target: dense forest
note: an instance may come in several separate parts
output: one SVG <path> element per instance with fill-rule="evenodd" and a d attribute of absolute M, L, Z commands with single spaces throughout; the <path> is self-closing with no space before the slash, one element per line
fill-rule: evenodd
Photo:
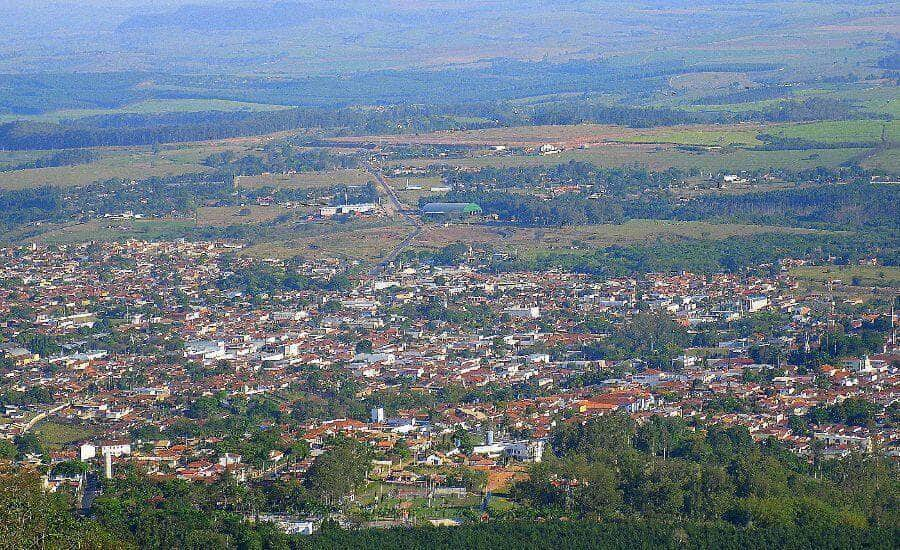
<path fill-rule="evenodd" d="M 889 529 L 861 530 L 852 527 L 788 529 L 778 528 L 759 528 L 739 529 L 731 526 L 685 521 L 672 523 L 631 520 L 613 522 L 551 520 L 539 522 L 527 521 L 494 521 L 451 528 L 427 527 L 353 531 L 329 529 L 307 539 L 295 540 L 298 549 L 358 549 L 375 550 L 385 548 L 430 549 L 456 549 L 461 548 L 519 550 L 523 548 L 546 549 L 612 549 L 630 550 L 634 548 L 731 550 L 808 549 L 880 548 L 887 550 L 895 544 L 897 534 Z"/>

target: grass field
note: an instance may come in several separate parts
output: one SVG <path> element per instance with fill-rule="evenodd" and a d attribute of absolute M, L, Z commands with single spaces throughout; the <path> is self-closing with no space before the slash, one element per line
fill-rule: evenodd
<path fill-rule="evenodd" d="M 153 99 L 139 102 L 112 109 L 81 109 L 61 110 L 35 115 L 0 115 L 0 123 L 16 120 L 30 120 L 44 122 L 58 122 L 64 120 L 72 120 L 91 116 L 125 114 L 155 114 L 201 112 L 212 111 L 244 111 L 253 112 L 286 109 L 290 107 L 285 106 L 214 99 Z"/>
<path fill-rule="evenodd" d="M 845 266 L 832 265 L 828 266 L 802 266 L 791 269 L 791 275 L 799 279 L 819 283 L 826 283 L 840 280 L 844 285 L 862 286 L 873 286 L 899 288 L 900 284 L 900 267 L 872 266 Z"/>
<path fill-rule="evenodd" d="M 165 176 L 208 171 L 208 168 L 198 164 L 174 162 L 163 155 L 154 155 L 148 152 L 116 152 L 105 155 L 95 162 L 74 166 L 19 170 L 10 172 L 0 172 L 0 189 L 17 189 L 47 186 L 59 186 L 63 187 L 86 184 L 115 178 L 138 179 L 154 176 Z"/>
<path fill-rule="evenodd" d="M 473 225 L 428 225 L 414 245 L 417 249 L 437 249 L 455 242 L 490 244 L 499 249 L 527 256 L 551 250 L 558 251 L 578 249 L 587 250 L 617 244 L 628 244 L 659 240 L 674 240 L 686 238 L 709 239 L 722 239 L 733 236 L 744 236 L 762 233 L 815 233 L 813 230 L 769 226 L 734 224 L 713 224 L 702 222 L 688 222 L 645 220 L 632 220 L 622 224 L 608 224 L 554 228 L 520 228 L 508 226 Z"/>
<path fill-rule="evenodd" d="M 157 219 L 147 220 L 94 220 L 84 223 L 66 225 L 40 234 L 27 240 L 45 243 L 64 243 L 81 242 L 90 240 L 111 241 L 117 241 L 131 239 L 151 240 L 174 239 L 182 237 L 186 231 L 195 227 L 194 220 Z"/>
<path fill-rule="evenodd" d="M 233 207 L 201 207 L 197 209 L 197 227 L 212 226 L 222 227 L 226 226 L 270 221 L 282 214 L 289 213 L 284 208 L 273 206 L 263 206 L 253 205 L 244 207 L 237 206 Z"/>
<path fill-rule="evenodd" d="M 266 135 L 254 138 L 166 145 L 155 150 L 151 147 L 99 148 L 94 150 L 98 157 L 94 162 L 73 166 L 53 167 L 0 172 L 0 189 L 16 189 L 46 186 L 75 186 L 114 178 L 139 179 L 155 176 L 167 176 L 212 171 L 201 162 L 211 154 L 228 150 L 238 154 L 269 139 Z"/>
<path fill-rule="evenodd" d="M 90 437 L 93 433 L 86 429 L 80 427 L 53 421 L 39 422 L 37 426 L 34 430 L 35 435 L 40 439 L 43 445 L 52 450 L 56 450 L 70 443 Z"/>
<path fill-rule="evenodd" d="M 549 156 L 531 155 L 490 155 L 459 159 L 410 159 L 396 162 L 404 165 L 417 167 L 441 164 L 463 168 L 539 166 L 550 166 L 572 161 L 588 162 L 603 167 L 642 166 L 652 170 L 664 170 L 671 167 L 686 169 L 695 168 L 705 171 L 735 171 L 774 168 L 804 169 L 818 166 L 837 167 L 848 160 L 866 153 L 867 149 L 831 149 L 796 151 L 756 151 L 730 148 L 706 151 L 682 151 L 671 145 L 625 144 L 608 144 L 582 149 L 576 149 Z"/>
<path fill-rule="evenodd" d="M 881 142 L 883 131 L 886 140 L 892 142 L 900 142 L 900 126 L 894 121 L 868 120 L 849 120 L 847 121 L 826 121 L 798 124 L 780 125 L 775 129 L 767 129 L 768 133 L 788 138 L 798 138 L 825 143 L 858 142 Z"/>
<path fill-rule="evenodd" d="M 900 173 L 900 148 L 896 147 L 888 149 L 880 150 L 870 155 L 860 163 L 865 168 L 877 169 L 886 171 L 895 174 Z"/>
<path fill-rule="evenodd" d="M 718 128 L 711 126 L 707 128 L 688 128 L 656 129 L 624 137 L 617 141 L 628 143 L 667 143 L 685 145 L 718 146 L 734 145 L 751 146 L 761 144 L 757 137 L 760 129 L 754 125 L 745 129 L 732 127 L 726 127 Z"/>
<path fill-rule="evenodd" d="M 900 92 L 897 87 L 886 85 L 875 85 L 870 82 L 850 85 L 838 85 L 801 89 L 795 89 L 786 97 L 743 102 L 716 104 L 695 104 L 694 103 L 670 105 L 683 110 L 695 112 L 699 111 L 732 112 L 738 113 L 752 111 L 763 111 L 776 108 L 782 103 L 790 101 L 800 101 L 810 98 L 825 98 L 837 100 L 844 100 L 869 113 L 884 114 L 894 117 L 900 117 Z"/>
<path fill-rule="evenodd" d="M 236 183 L 239 187 L 251 188 L 268 187 L 291 189 L 325 188 L 337 185 L 363 185 L 374 179 L 366 170 L 354 169 L 345 169 L 343 170 L 302 172 L 293 174 L 268 174 L 249 176 L 241 176 L 237 178 Z"/>
<path fill-rule="evenodd" d="M 325 258 L 335 258 L 350 262 L 357 261 L 366 264 L 371 264 L 382 259 L 409 234 L 411 228 L 403 222 L 385 219 L 368 222 L 358 222 L 346 227 L 324 224 L 311 227 L 309 232 L 298 231 L 293 235 L 286 235 L 252 245 L 243 250 L 243 254 L 263 258 L 286 258 L 300 256 L 308 259 Z"/>

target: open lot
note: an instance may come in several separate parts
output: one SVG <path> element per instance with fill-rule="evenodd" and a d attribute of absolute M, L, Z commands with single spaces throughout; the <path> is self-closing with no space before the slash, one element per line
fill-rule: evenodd
<path fill-rule="evenodd" d="M 47 243 L 62 243 L 81 242 L 90 240 L 109 241 L 117 241 L 131 239 L 156 240 L 161 239 L 174 239 L 182 237 L 186 231 L 195 227 L 195 220 L 177 219 L 117 220 L 109 220 L 103 219 L 74 224 L 63 225 L 32 237 L 26 240 Z"/>
<path fill-rule="evenodd" d="M 843 285 L 889 287 L 896 288 L 900 287 L 900 267 L 878 266 L 861 266 L 855 265 L 849 266 L 832 265 L 828 266 L 802 266 L 791 269 L 791 274 L 799 279 L 819 283 L 827 283 L 839 280 Z"/>
<path fill-rule="evenodd" d="M 44 122 L 57 122 L 94 116 L 128 114 L 148 114 L 187 113 L 211 111 L 246 111 L 251 112 L 275 110 L 290 108 L 285 106 L 216 99 L 153 99 L 138 102 L 116 108 L 106 109 L 73 109 L 53 111 L 36 115 L 0 115 L 0 123 L 15 120 L 30 120 Z"/>
<path fill-rule="evenodd" d="M 202 164 L 203 160 L 212 154 L 227 151 L 239 154 L 285 134 L 275 134 L 267 136 L 166 145 L 157 147 L 113 147 L 93 149 L 98 158 L 93 162 L 72 166 L 51 167 L 0 172 L 0 189 L 16 189 L 46 186 L 75 186 L 114 178 L 139 179 L 155 176 L 167 176 L 211 171 L 212 169 Z M 0 163 L 6 160 L 7 164 L 34 159 L 40 152 L 4 153 L 0 157 Z"/>
<path fill-rule="evenodd" d="M 82 427 L 50 420 L 46 420 L 37 424 L 34 430 L 35 434 L 46 447 L 51 450 L 55 450 L 61 448 L 65 445 L 91 436 L 92 432 Z"/>
<path fill-rule="evenodd" d="M 291 213 L 283 207 L 250 205 L 251 206 L 206 207 L 197 208 L 196 221 L 197 226 L 214 226 L 223 227 L 233 225 L 271 221 L 283 214 Z"/>
<path fill-rule="evenodd" d="M 286 258 L 298 256 L 310 259 L 319 258 L 335 258 L 350 262 L 358 261 L 367 264 L 375 263 L 385 257 L 409 234 L 411 227 L 399 221 L 384 219 L 371 222 L 365 222 L 344 228 L 318 224 L 305 232 L 299 231 L 292 235 L 280 235 L 265 242 L 259 242 L 244 249 L 243 254 L 265 258 Z"/>
<path fill-rule="evenodd" d="M 395 162 L 406 166 L 419 167 L 441 164 L 463 168 L 539 166 L 551 166 L 571 161 L 588 162 L 602 167 L 641 166 L 653 170 L 664 170 L 671 167 L 686 169 L 695 168 L 705 171 L 717 171 L 724 170 L 736 172 L 759 169 L 776 168 L 804 169 L 819 166 L 836 167 L 849 160 L 866 154 L 869 150 L 859 148 L 808 150 L 758 151 L 736 148 L 725 148 L 721 150 L 708 150 L 686 151 L 669 144 L 604 144 L 588 148 L 569 150 L 553 155 L 489 155 L 458 159 L 411 159 Z"/>
<path fill-rule="evenodd" d="M 354 169 L 343 169 L 341 170 L 300 172 L 291 174 L 266 174 L 250 176 L 239 176 L 236 180 L 236 186 L 250 188 L 268 187 L 292 189 L 326 188 L 338 185 L 345 185 L 354 186 L 363 185 L 374 179 L 366 170 Z"/>
<path fill-rule="evenodd" d="M 590 249 L 619 244 L 628 244 L 659 240 L 674 240 L 686 238 L 707 239 L 723 239 L 728 237 L 766 233 L 816 233 L 812 230 L 769 226 L 734 224 L 713 224 L 702 222 L 685 222 L 650 220 L 632 220 L 622 224 L 607 224 L 554 228 L 522 228 L 510 226 L 467 224 L 443 225 L 427 224 L 421 236 L 413 244 L 414 248 L 437 249 L 455 242 L 490 244 L 498 249 L 523 255 L 532 255 L 543 251 L 556 250 Z"/>

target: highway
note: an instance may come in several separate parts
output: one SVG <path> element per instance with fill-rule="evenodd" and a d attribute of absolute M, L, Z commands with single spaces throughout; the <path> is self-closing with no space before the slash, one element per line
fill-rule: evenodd
<path fill-rule="evenodd" d="M 404 217 L 414 228 L 400 243 L 391 250 L 385 258 L 370 270 L 369 274 L 373 276 L 377 276 L 389 265 L 421 234 L 423 227 L 421 220 L 417 217 L 411 214 L 407 206 L 402 203 L 394 190 L 388 183 L 380 169 L 371 163 L 363 161 L 363 165 L 367 171 L 374 175 L 378 184 L 382 187 L 385 193 L 389 197 L 390 208 L 387 209 L 389 214 L 398 214 Z"/>

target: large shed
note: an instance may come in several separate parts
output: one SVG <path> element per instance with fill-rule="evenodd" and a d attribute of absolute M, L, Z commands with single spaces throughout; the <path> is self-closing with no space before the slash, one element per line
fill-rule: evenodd
<path fill-rule="evenodd" d="M 436 202 L 425 204 L 422 208 L 422 214 L 426 216 L 433 216 L 464 217 L 482 214 L 483 210 L 478 204 L 469 202 L 452 203 Z"/>

